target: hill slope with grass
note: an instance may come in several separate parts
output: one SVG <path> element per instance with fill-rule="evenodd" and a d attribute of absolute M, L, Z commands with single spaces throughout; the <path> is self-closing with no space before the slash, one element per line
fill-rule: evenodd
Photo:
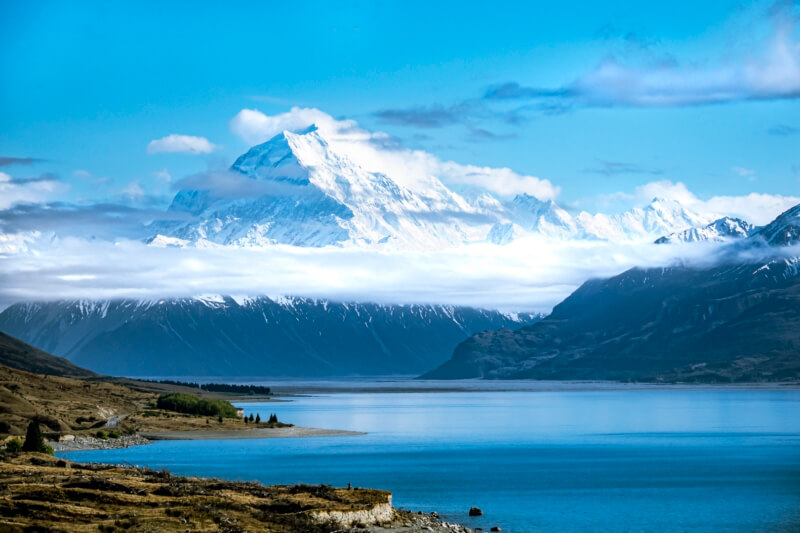
<path fill-rule="evenodd" d="M 78 366 L 65 359 L 50 354 L 7 334 L 0 332 L 0 363 L 9 367 L 41 374 L 87 378 L 99 376 L 98 374 Z"/>

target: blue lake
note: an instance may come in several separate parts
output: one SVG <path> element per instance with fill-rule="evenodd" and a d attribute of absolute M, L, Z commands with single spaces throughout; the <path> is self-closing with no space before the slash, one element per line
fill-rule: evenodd
<path fill-rule="evenodd" d="M 343 393 L 300 398 L 288 403 L 242 404 L 248 413 L 277 413 L 280 419 L 297 425 L 366 431 L 364 436 L 287 439 L 200 441 L 163 441 L 136 448 L 59 454 L 74 460 L 125 463 L 170 469 L 173 473 L 260 481 L 267 484 L 304 482 L 376 487 L 392 491 L 396 507 L 439 512 L 444 518 L 485 529 L 498 524 L 506 532 L 563 531 L 800 531 L 800 390 L 634 390 L 510 392 Z M 484 517 L 469 518 L 466 511 L 473 505 L 483 508 Z"/>

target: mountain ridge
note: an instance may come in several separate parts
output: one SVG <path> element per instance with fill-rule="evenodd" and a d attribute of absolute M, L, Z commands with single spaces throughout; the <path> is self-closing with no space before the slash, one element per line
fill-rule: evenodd
<path fill-rule="evenodd" d="M 206 295 L 194 298 L 167 298 L 151 300 L 69 301 L 16 304 L 0 313 L 1 329 L 83 366 L 105 374 L 134 376 L 183 375 L 238 376 L 246 375 L 296 377 L 366 375 L 412 374 L 427 370 L 445 360 L 455 344 L 483 328 L 527 324 L 539 318 L 531 314 L 508 315 L 494 311 L 455 306 L 363 304 L 287 297 L 282 298 Z"/>
<path fill-rule="evenodd" d="M 432 249 L 484 242 L 503 244 L 531 234 L 560 239 L 594 239 L 617 241 L 651 241 L 660 236 L 707 224 L 713 220 L 712 215 L 696 213 L 672 200 L 654 198 L 647 206 L 612 215 L 582 211 L 574 215 L 550 199 L 540 199 L 524 193 L 504 201 L 486 192 L 476 195 L 463 195 L 449 188 L 435 176 L 418 176 L 412 186 L 398 177 L 368 170 L 358 164 L 343 145 L 330 140 L 328 132 L 313 126 L 296 132 L 285 131 L 250 149 L 232 164 L 227 179 L 244 179 L 246 184 L 236 188 L 237 194 L 223 195 L 211 189 L 182 189 L 177 192 L 168 210 L 189 215 L 189 220 L 157 221 L 150 225 L 151 235 L 145 241 L 158 245 L 200 245 L 204 242 L 236 246 L 265 246 L 276 244 L 310 247 L 336 246 L 387 247 L 398 249 Z"/>
<path fill-rule="evenodd" d="M 789 246 L 800 243 L 800 206 L 796 206 L 748 237 L 730 242 L 715 266 L 675 266 L 667 268 L 634 268 L 610 278 L 589 280 L 553 309 L 553 313 L 534 324 L 514 331 L 507 329 L 483 331 L 458 345 L 449 361 L 422 377 L 433 379 L 481 378 L 500 379 L 596 379 L 662 381 L 775 381 L 800 379 L 800 259 Z"/>

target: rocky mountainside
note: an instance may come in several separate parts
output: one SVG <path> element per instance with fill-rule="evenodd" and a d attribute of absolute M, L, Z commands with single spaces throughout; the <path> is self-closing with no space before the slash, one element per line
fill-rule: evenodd
<path fill-rule="evenodd" d="M 800 243 L 800 205 L 788 211 L 746 239 L 733 242 L 715 267 L 680 266 L 662 269 L 632 269 L 610 279 L 588 281 L 554 309 L 551 315 L 535 324 L 516 330 L 504 329 L 481 332 L 459 345 L 450 360 L 424 377 L 433 378 L 561 379 L 680 380 L 711 382 L 800 380 L 800 259 L 797 249 L 786 247 Z"/>
<path fill-rule="evenodd" d="M 325 376 L 414 374 L 430 369 L 445 361 L 455 345 L 476 332 L 490 328 L 523 326 L 537 319 L 534 315 L 507 315 L 494 311 L 439 305 L 390 305 L 339 303 L 299 298 L 245 298 L 214 295 L 195 298 L 177 298 L 152 301 L 121 300 L 98 302 L 75 301 L 17 304 L 0 313 L 0 329 L 85 367 L 104 374 L 136 376 Z"/>
<path fill-rule="evenodd" d="M 525 193 L 505 202 L 485 192 L 476 196 L 463 195 L 450 189 L 435 176 L 419 176 L 411 186 L 398 177 L 370 171 L 356 163 L 358 156 L 348 153 L 348 147 L 332 140 L 327 132 L 313 126 L 297 132 L 286 131 L 253 148 L 237 159 L 223 179 L 229 190 L 191 188 L 179 190 L 169 208 L 171 219 L 154 222 L 149 228 L 151 244 L 179 246 L 217 244 L 239 246 L 264 246 L 276 243 L 307 247 L 337 246 L 386 247 L 397 249 L 431 249 L 481 242 L 504 244 L 529 234 L 561 239 L 598 239 L 618 241 L 651 241 L 659 236 L 706 224 L 713 220 L 710 215 L 695 213 L 674 201 L 656 198 L 649 205 L 615 215 L 580 213 L 572 214 L 551 200 L 541 200 Z"/>
<path fill-rule="evenodd" d="M 727 217 L 723 217 L 707 225 L 700 227 L 695 227 L 659 238 L 654 242 L 658 244 L 667 244 L 685 242 L 697 242 L 704 241 L 723 242 L 730 240 L 748 237 L 755 229 L 753 225 L 739 218 Z"/>
<path fill-rule="evenodd" d="M 754 231 L 753 236 L 756 240 L 760 241 L 769 246 L 790 246 L 800 243 L 800 205 L 797 205 L 781 214 L 773 221 L 767 225 Z"/>

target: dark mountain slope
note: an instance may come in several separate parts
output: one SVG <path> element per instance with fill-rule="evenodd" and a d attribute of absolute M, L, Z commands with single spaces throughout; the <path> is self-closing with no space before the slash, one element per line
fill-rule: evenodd
<path fill-rule="evenodd" d="M 93 372 L 77 366 L 65 359 L 54 356 L 7 334 L 0 332 L 0 364 L 18 369 L 41 374 L 87 378 L 99 376 Z"/>
<path fill-rule="evenodd" d="M 67 301 L 13 305 L 0 314 L 0 328 L 77 363 L 106 374 L 136 376 L 325 376 L 407 374 L 419 373 L 445 361 L 455 345 L 476 332 L 489 328 L 526 325 L 537 318 L 529 315 L 511 317 L 498 312 L 453 306 L 353 304 L 295 298 L 271 299 L 264 297 L 237 300 L 219 296 L 204 298 L 179 298 L 145 302 L 130 300 L 99 302 Z"/>
<path fill-rule="evenodd" d="M 538 323 L 518 330 L 485 331 L 457 346 L 452 359 L 424 377 L 433 378 L 569 379 L 736 381 L 770 381 L 800 378 L 800 281 L 796 262 L 777 260 L 765 267 L 757 264 L 698 269 L 681 267 L 665 269 L 633 269 L 611 279 L 589 281 L 554 309 L 552 314 Z"/>
<path fill-rule="evenodd" d="M 457 346 L 452 358 L 424 378 L 571 379 L 729 381 L 775 381 L 800 379 L 800 249 L 800 206 L 795 206 L 746 238 L 721 248 L 716 267 L 677 267 L 661 269 L 633 269 L 609 279 L 587 281 L 540 322 L 514 331 L 507 329 L 481 332 Z"/>

